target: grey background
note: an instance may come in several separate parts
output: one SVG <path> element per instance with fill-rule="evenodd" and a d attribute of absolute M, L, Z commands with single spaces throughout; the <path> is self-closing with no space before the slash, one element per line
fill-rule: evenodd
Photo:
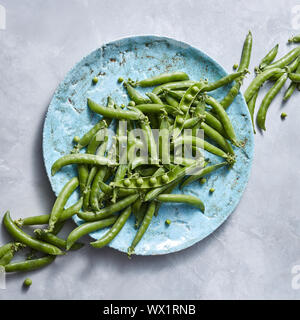
<path fill-rule="evenodd" d="M 232 70 L 232 65 L 239 61 L 242 44 L 247 32 L 251 29 L 254 38 L 251 70 L 272 46 L 280 42 L 280 56 L 290 50 L 285 41 L 300 30 L 294 11 L 298 1 L 260 1 L 138 0 L 90 0 L 0 0 L 7 11 L 7 27 L 0 35 L 0 219 L 8 208 L 14 217 L 35 215 L 49 212 L 55 200 L 45 173 L 42 158 L 41 140 L 44 117 L 53 92 L 68 70 L 84 56 L 102 44 L 125 36 L 147 34 L 163 35 L 184 41 L 202 50 L 222 64 L 228 72 Z M 108 248 L 99 251 L 88 248 L 56 260 L 52 266 L 30 274 L 34 285 L 27 291 L 21 288 L 26 274 L 9 275 L 6 290 L 0 290 L 0 299 L 222 299 L 300 299 L 300 290 L 292 290 L 292 267 L 300 263 L 299 239 L 300 231 L 299 201 L 300 175 L 299 123 L 300 115 L 299 101 L 300 93 L 296 92 L 286 104 L 281 104 L 282 93 L 275 101 L 269 110 L 266 133 L 255 136 L 255 155 L 251 177 L 244 195 L 238 207 L 229 219 L 211 236 L 190 248 L 178 253 L 156 257 L 136 257 L 130 260 L 123 254 Z M 2 226 L 0 232 L 0 243 L 7 242 L 9 238 Z M 289 114 L 285 121 L 281 121 L 280 114 L 283 110 Z M 243 90 L 252 78 L 252 74 L 245 83 Z"/>

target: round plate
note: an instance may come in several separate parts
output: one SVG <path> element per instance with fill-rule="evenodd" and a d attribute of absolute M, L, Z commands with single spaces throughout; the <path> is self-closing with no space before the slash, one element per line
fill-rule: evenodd
<path fill-rule="evenodd" d="M 206 78 L 210 81 L 214 81 L 226 75 L 224 69 L 216 62 L 201 51 L 186 44 L 169 38 L 153 36 L 137 36 L 123 39 L 109 43 L 94 51 L 79 62 L 67 75 L 56 91 L 51 101 L 45 121 L 43 135 L 43 149 L 45 166 L 52 188 L 57 195 L 67 181 L 77 173 L 76 166 L 66 166 L 52 178 L 51 173 L 51 166 L 57 159 L 71 151 L 73 147 L 72 140 L 75 135 L 81 136 L 93 126 L 101 117 L 91 112 L 86 105 L 88 97 L 101 104 L 106 104 L 107 97 L 111 96 L 119 104 L 128 102 L 128 98 L 123 86 L 117 83 L 117 79 L 121 76 L 125 78 L 141 79 L 164 72 L 177 70 L 184 71 L 194 80 Z M 237 160 L 232 169 L 223 168 L 210 175 L 203 186 L 197 181 L 186 187 L 184 193 L 198 196 L 202 199 L 206 207 L 205 216 L 196 208 L 181 204 L 162 204 L 158 217 L 154 217 L 145 235 L 134 251 L 140 255 L 153 255 L 171 253 L 188 247 L 206 237 L 219 227 L 233 211 L 240 200 L 248 180 L 253 156 L 254 142 L 250 117 L 247 106 L 240 92 L 228 110 L 229 116 L 235 129 L 238 139 L 246 143 L 242 149 L 235 148 Z M 117 237 L 108 245 L 125 253 L 135 235 L 134 219 L 132 216 Z M 226 86 L 211 93 L 215 98 L 220 99 L 226 95 L 230 86 Z M 92 232 L 91 237 L 98 240 L 107 230 Z M 69 206 L 78 199 L 79 192 L 73 194 L 68 203 Z M 213 163 L 222 161 L 217 157 L 206 153 Z M 95 85 L 91 84 L 93 76 L 98 76 L 100 81 Z M 78 224 L 82 223 L 76 215 L 73 220 Z M 164 223 L 169 218 L 172 222 L 169 227 Z M 214 194 L 209 194 L 209 188 L 215 188 Z M 150 88 L 138 89 L 142 92 L 148 92 Z M 177 189 L 174 193 L 183 192 Z"/>

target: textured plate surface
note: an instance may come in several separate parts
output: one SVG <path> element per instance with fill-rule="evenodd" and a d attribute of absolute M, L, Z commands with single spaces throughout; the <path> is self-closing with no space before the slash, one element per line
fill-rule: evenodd
<path fill-rule="evenodd" d="M 50 173 L 53 162 L 62 156 L 69 153 L 73 148 L 72 140 L 75 135 L 81 136 L 93 126 L 101 117 L 88 110 L 86 101 L 88 97 L 102 104 L 106 103 L 107 96 L 112 96 L 119 104 L 128 102 L 128 97 L 122 86 L 117 83 L 118 77 L 137 79 L 142 79 L 162 72 L 179 70 L 187 72 L 192 80 L 203 78 L 213 81 L 227 74 L 221 66 L 201 51 L 186 44 L 169 38 L 153 36 L 138 36 L 123 39 L 109 43 L 96 50 L 83 59 L 69 72 L 64 80 L 58 87 L 50 104 L 45 121 L 43 135 L 43 149 L 45 166 L 52 187 L 56 195 L 70 178 L 77 174 L 75 166 L 66 166 L 52 178 Z M 235 148 L 237 161 L 231 170 L 221 169 L 209 176 L 204 186 L 196 182 L 184 188 L 184 193 L 199 196 L 205 204 L 206 208 L 205 216 L 196 208 L 178 204 L 162 204 L 158 217 L 154 218 L 147 232 L 144 237 L 136 248 L 136 254 L 143 255 L 150 255 L 171 253 L 188 247 L 206 237 L 220 226 L 233 211 L 241 198 L 249 177 L 253 155 L 254 142 L 250 117 L 243 97 L 240 92 L 228 112 L 235 129 L 238 139 L 245 142 L 245 146 L 240 149 Z M 132 216 L 119 235 L 111 242 L 110 246 L 125 253 L 136 233 Z M 229 86 L 216 90 L 212 94 L 215 98 L 220 99 L 228 93 Z M 108 230 L 102 230 L 90 234 L 93 238 L 98 239 Z M 69 206 L 78 199 L 79 192 L 73 194 L 68 203 Z M 220 162 L 219 158 L 206 153 L 213 163 Z M 94 76 L 99 76 L 99 82 L 94 86 L 91 81 Z M 168 227 L 164 224 L 167 217 L 173 223 Z M 208 190 L 215 187 L 215 191 L 211 196 Z M 73 218 L 77 224 L 81 223 L 77 216 Z M 182 193 L 177 188 L 173 193 Z M 148 92 L 149 88 L 138 90 Z"/>

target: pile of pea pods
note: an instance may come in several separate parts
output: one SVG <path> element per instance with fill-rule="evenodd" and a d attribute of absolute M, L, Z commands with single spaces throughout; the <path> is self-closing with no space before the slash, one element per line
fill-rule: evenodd
<path fill-rule="evenodd" d="M 198 208 L 200 213 L 205 213 L 205 204 L 197 197 L 191 195 L 171 193 L 176 186 L 182 188 L 197 180 L 204 182 L 205 176 L 218 169 L 226 166 L 230 170 L 236 160 L 233 146 L 241 147 L 226 110 L 234 100 L 248 71 L 252 45 L 252 36 L 250 31 L 244 43 L 241 59 L 237 71 L 211 83 L 203 79 L 197 81 L 191 80 L 187 74 L 181 71 L 160 74 L 150 78 L 138 81 L 119 79 L 119 83 L 124 86 L 130 99 L 129 105 L 117 105 L 113 99 L 108 97 L 106 107 L 88 99 L 87 104 L 90 110 L 103 116 L 83 137 L 74 137 L 74 147 L 71 153 L 56 160 L 52 166 L 51 172 L 54 176 L 62 167 L 76 164 L 78 175 L 69 180 L 59 193 L 50 214 L 36 216 L 13 220 L 9 212 L 5 213 L 3 220 L 4 226 L 15 242 L 8 243 L 0 248 L 0 266 L 4 267 L 6 272 L 29 271 L 48 265 L 59 255 L 63 255 L 69 250 L 78 250 L 84 245 L 77 241 L 85 235 L 100 229 L 107 228 L 106 234 L 98 240 L 90 243 L 93 248 L 101 248 L 109 244 L 119 233 L 131 215 L 135 217 L 136 234 L 128 249 L 128 256 L 133 255 L 137 246 L 147 230 L 153 218 L 158 215 L 161 204 L 165 202 L 184 203 Z M 84 221 L 64 239 L 58 236 L 66 221 L 75 214 Z M 229 93 L 220 101 L 216 101 L 209 93 L 232 82 Z M 31 253 L 27 260 L 14 262 L 12 260 L 16 252 L 25 247 L 29 248 Z M 69 198 L 78 187 L 80 191 L 80 199 L 70 207 L 65 208 Z M 209 160 L 202 155 L 203 150 L 220 158 L 220 162 L 212 165 Z M 155 87 L 144 96 L 139 91 L 139 87 Z M 23 229 L 28 226 L 40 226 L 30 235 Z M 115 135 L 111 142 L 109 132 L 113 120 L 115 125 Z M 182 149 L 183 144 L 189 146 L 193 156 L 189 157 Z M 146 156 L 141 154 L 142 146 L 146 146 Z M 159 130 L 159 139 L 155 138 L 154 130 Z M 137 128 L 143 137 L 135 136 Z M 168 227 L 172 222 L 168 218 L 165 222 Z M 189 129 L 189 136 L 182 133 Z M 248 92 L 247 97 L 253 97 Z M 126 122 L 126 129 L 122 126 Z M 197 135 L 200 130 L 202 136 Z"/>
<path fill-rule="evenodd" d="M 300 47 L 294 48 L 281 58 L 275 61 L 279 47 L 277 43 L 261 61 L 258 67 L 255 67 L 256 77 L 245 91 L 244 96 L 248 106 L 253 125 L 253 131 L 256 133 L 255 129 L 254 116 L 255 107 L 260 88 L 268 81 L 275 82 L 265 95 L 262 101 L 256 116 L 256 122 L 260 130 L 266 130 L 266 118 L 267 112 L 271 103 L 279 92 L 283 87 L 288 79 L 290 79 L 290 84 L 286 90 L 283 99 L 286 102 L 292 95 L 297 87 L 299 91 L 300 89 L 299 85 L 300 81 Z M 289 43 L 300 43 L 300 35 L 296 35 L 288 40 Z M 281 113 L 281 118 L 284 119 L 287 115 L 285 112 Z"/>

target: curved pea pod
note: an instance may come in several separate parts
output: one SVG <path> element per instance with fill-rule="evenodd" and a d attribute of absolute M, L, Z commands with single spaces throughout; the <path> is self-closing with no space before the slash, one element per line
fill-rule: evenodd
<path fill-rule="evenodd" d="M 203 202 L 198 198 L 194 196 L 190 195 L 178 194 L 161 194 L 157 196 L 157 201 L 164 202 L 183 203 L 188 204 L 194 206 L 198 208 L 203 212 L 205 211 L 205 207 Z"/>
<path fill-rule="evenodd" d="M 295 48 L 289 52 L 280 59 L 267 66 L 262 70 L 264 71 L 269 70 L 273 68 L 282 68 L 286 66 L 299 56 L 300 52 L 300 47 L 296 47 L 298 48 Z"/>
<path fill-rule="evenodd" d="M 112 109 L 110 108 L 104 107 L 98 104 L 90 99 L 88 99 L 88 107 L 93 111 L 96 113 L 103 115 L 105 117 L 109 118 L 123 120 L 121 119 L 128 120 L 139 120 L 141 117 L 141 115 L 131 111 L 123 110 Z"/>
<path fill-rule="evenodd" d="M 68 154 L 56 160 L 52 166 L 51 170 L 51 174 L 53 175 L 63 167 L 67 165 L 76 164 L 87 164 L 95 166 L 104 166 L 102 165 L 111 166 L 116 165 L 116 163 L 111 160 L 107 158 L 96 155 L 84 154 Z"/>
<path fill-rule="evenodd" d="M 17 227 L 11 219 L 10 214 L 9 212 L 6 212 L 3 219 L 3 222 L 7 230 L 11 235 L 13 238 L 22 243 L 38 251 L 43 252 L 47 254 L 54 255 L 62 255 L 63 253 L 60 249 L 55 246 L 36 239 L 30 236 Z"/>
<path fill-rule="evenodd" d="M 130 216 L 132 211 L 131 206 L 129 206 L 122 212 L 116 221 L 111 228 L 103 237 L 96 241 L 89 244 L 95 248 L 101 248 L 105 246 L 111 242 L 118 234 L 121 230 Z"/>
<path fill-rule="evenodd" d="M 86 221 L 96 221 L 109 217 L 109 216 L 122 210 L 129 206 L 136 201 L 139 196 L 137 193 L 122 199 L 116 203 L 106 207 L 96 212 L 82 212 L 78 213 L 78 216 L 82 219 Z"/>
<path fill-rule="evenodd" d="M 276 44 L 267 54 L 261 61 L 258 68 L 255 69 L 261 70 L 265 68 L 267 66 L 272 63 L 272 62 L 275 58 L 276 57 L 278 52 L 279 44 Z"/>
<path fill-rule="evenodd" d="M 69 235 L 67 239 L 67 243 L 66 246 L 67 250 L 68 250 L 73 247 L 77 240 L 84 236 L 85 235 L 95 231 L 98 230 L 108 227 L 115 223 L 116 219 L 118 218 L 113 216 L 99 221 L 83 223 L 72 231 Z"/>
<path fill-rule="evenodd" d="M 248 103 L 255 93 L 268 79 L 275 75 L 281 75 L 286 72 L 283 69 L 279 68 L 270 68 L 272 69 L 268 69 L 257 75 L 257 76 L 251 83 L 246 90 L 244 94 L 245 99 L 247 103 Z"/>
<path fill-rule="evenodd" d="M 163 84 L 154 88 L 152 92 L 158 95 L 164 91 L 164 89 L 174 90 L 181 89 L 187 89 L 194 84 L 198 83 L 195 81 L 189 80 L 185 80 L 183 81 L 172 82 L 165 84 Z"/>
<path fill-rule="evenodd" d="M 173 134 L 173 139 L 176 139 L 180 134 L 183 129 L 184 123 L 188 116 L 190 108 L 200 91 L 205 87 L 205 83 L 203 82 L 199 82 L 195 84 L 191 85 L 184 95 L 181 100 L 179 105 L 179 109 L 185 114 L 176 116 L 175 122 L 174 123 Z"/>
<path fill-rule="evenodd" d="M 239 144 L 236 137 L 235 132 L 228 115 L 220 103 L 215 99 L 212 97 L 208 96 L 205 98 L 205 102 L 210 105 L 218 116 L 222 124 L 227 135 L 234 145 L 239 146 Z"/>
<path fill-rule="evenodd" d="M 153 104 L 158 104 L 162 105 L 164 104 L 160 98 L 159 96 L 152 92 L 148 92 L 145 94 L 149 97 Z"/>
<path fill-rule="evenodd" d="M 178 71 L 174 72 L 168 73 L 163 73 L 156 76 L 152 77 L 142 80 L 138 81 L 135 83 L 137 86 L 144 87 L 149 87 L 167 83 L 177 81 L 189 80 L 189 76 L 184 72 Z"/>
<path fill-rule="evenodd" d="M 260 129 L 265 130 L 266 130 L 265 124 L 267 111 L 271 103 L 277 94 L 281 89 L 285 83 L 287 79 L 287 74 L 285 73 L 280 77 L 267 93 L 264 98 L 257 114 L 257 123 Z"/>
<path fill-rule="evenodd" d="M 17 262 L 13 263 L 11 263 L 5 266 L 5 271 L 8 272 L 13 272 L 30 271 L 38 269 L 50 264 L 51 263 L 55 260 L 55 256 L 46 256 L 46 257 L 24 261 Z"/>
<path fill-rule="evenodd" d="M 146 98 L 143 96 L 136 90 L 133 87 L 129 82 L 124 82 L 123 84 L 126 89 L 129 96 L 131 100 L 135 102 L 135 104 L 143 104 L 148 103 L 151 101 L 147 98 Z M 134 120 L 133 118 L 132 120 Z"/>
<path fill-rule="evenodd" d="M 64 207 L 72 193 L 75 191 L 79 184 L 78 178 L 74 177 L 67 182 L 58 195 L 51 211 L 48 224 L 49 224 L 48 232 L 52 232 L 55 226 L 55 225 L 59 220 L 64 210 Z"/>

